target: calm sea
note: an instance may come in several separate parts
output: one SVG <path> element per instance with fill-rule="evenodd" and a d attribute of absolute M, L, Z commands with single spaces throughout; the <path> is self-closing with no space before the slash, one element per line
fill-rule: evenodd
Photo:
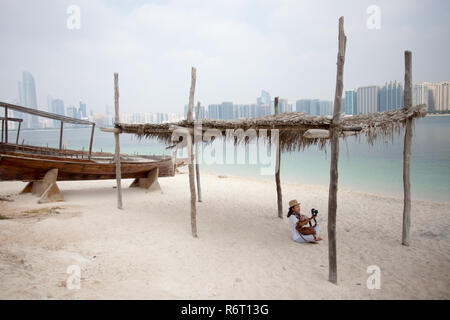
<path fill-rule="evenodd" d="M 393 141 L 378 140 L 374 146 L 368 146 L 363 136 L 359 139 L 350 137 L 340 143 L 339 174 L 339 187 L 342 188 L 387 195 L 403 196 L 402 172 L 403 148 L 403 141 L 404 131 L 395 136 Z M 430 116 L 423 119 L 416 120 L 412 145 L 411 168 L 412 198 L 414 199 L 450 202 L 450 116 Z M 281 180 L 306 184 L 314 184 L 328 186 L 329 180 L 330 150 L 329 145 L 325 151 L 320 151 L 317 147 L 313 146 L 300 152 L 283 153 L 281 159 Z M 132 135 L 121 134 L 121 153 L 140 154 L 171 154 L 170 150 L 165 149 L 166 146 L 154 140 L 140 140 Z M 201 170 L 216 173 L 257 177 L 274 180 L 273 175 L 261 175 L 261 164 L 250 164 L 248 162 L 244 164 L 201 164 Z M 59 129 L 52 130 L 25 130 L 21 132 L 20 142 L 24 139 L 26 144 L 55 147 L 59 146 Z M 76 149 L 89 149 L 90 128 L 65 128 L 63 140 L 67 148 Z M 114 152 L 114 135 L 96 129 L 94 137 L 94 151 Z M 10 132 L 10 141 L 15 140 L 15 132 Z M 245 147 L 239 146 L 235 152 L 244 151 Z M 187 156 L 186 152 L 179 151 L 179 156 Z M 223 158 L 225 163 L 225 149 Z"/>

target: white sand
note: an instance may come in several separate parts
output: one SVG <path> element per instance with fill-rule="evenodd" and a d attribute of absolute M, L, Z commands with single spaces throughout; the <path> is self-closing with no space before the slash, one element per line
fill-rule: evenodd
<path fill-rule="evenodd" d="M 202 173 L 203 202 L 197 205 L 198 239 L 192 238 L 190 227 L 190 202 L 188 174 L 159 180 L 165 193 L 126 188 L 132 180 L 123 180 L 124 211 L 116 209 L 115 181 L 58 182 L 66 202 L 38 204 L 35 195 L 17 195 L 24 186 L 22 182 L 0 182 L 0 197 L 10 196 L 13 202 L 0 201 L 0 214 L 13 218 L 0 221 L 0 299 L 9 299 L 215 299 L 450 299 L 450 241 L 449 237 L 450 203 L 413 201 L 411 247 L 401 246 L 402 199 L 339 190 L 337 234 L 338 262 L 338 287 L 328 282 L 327 204 L 328 187 L 282 183 L 285 208 L 290 199 L 298 199 L 308 211 L 313 207 L 318 208 L 323 240 L 319 245 L 299 244 L 292 242 L 287 219 L 277 218 L 275 184 L 270 181 L 236 177 L 219 178 L 215 175 Z M 64 285 L 69 275 L 65 272 L 70 264 L 81 267 L 81 289 L 70 290 Z M 381 290 L 369 290 L 366 285 L 369 265 L 378 265 L 381 270 Z M 27 210 L 57 207 L 60 213 L 23 213 Z"/>

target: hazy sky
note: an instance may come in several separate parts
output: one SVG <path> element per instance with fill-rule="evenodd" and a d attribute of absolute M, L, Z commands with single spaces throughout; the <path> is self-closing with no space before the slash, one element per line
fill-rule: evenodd
<path fill-rule="evenodd" d="M 197 82 L 195 99 L 205 105 L 227 101 L 238 103 L 255 103 L 262 89 L 291 101 L 301 98 L 333 99 L 335 90 L 338 18 L 344 15 L 347 40 L 347 52 L 344 73 L 345 89 L 374 84 L 380 85 L 389 80 L 404 80 L 404 49 L 413 51 L 413 82 L 450 80 L 449 40 L 450 36 L 450 0 L 423 1 L 401 0 L 390 1 L 362 0 L 335 1 L 263 0 L 189 1 L 49 0 L 0 0 L 0 37 L 2 45 L 0 52 L 0 99 L 18 99 L 17 84 L 24 69 L 34 74 L 39 107 L 46 106 L 47 95 L 63 99 L 67 105 L 77 104 L 80 99 L 97 112 L 103 112 L 106 104 L 113 105 L 113 72 L 119 72 L 121 112 L 182 112 L 184 105 L 188 103 L 191 65 L 197 67 Z M 81 10 L 80 29 L 67 29 L 67 7 L 77 5 Z M 381 29 L 369 29 L 367 9 L 372 4 L 380 7 Z"/>

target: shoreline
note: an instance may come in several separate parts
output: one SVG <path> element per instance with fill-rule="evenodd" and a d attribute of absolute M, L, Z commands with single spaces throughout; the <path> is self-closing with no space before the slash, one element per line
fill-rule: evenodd
<path fill-rule="evenodd" d="M 429 114 L 425 115 L 428 117 L 429 116 L 433 116 L 431 117 L 436 116 L 445 116 L 443 117 L 447 116 L 450 116 L 450 113 L 446 114 Z"/>
<path fill-rule="evenodd" d="M 267 178 L 262 178 L 254 176 L 248 176 L 232 174 L 215 173 L 211 171 L 204 170 L 200 170 L 200 176 L 203 174 L 207 174 L 211 176 L 217 176 L 224 175 L 236 179 L 240 179 L 251 180 L 257 182 L 265 181 L 263 182 L 273 183 L 274 189 L 275 191 L 275 179 L 273 176 L 273 181 Z M 396 196 L 373 192 L 361 191 L 350 188 L 346 188 L 338 187 L 338 192 L 351 192 L 356 193 L 362 196 L 366 196 L 382 198 L 403 201 L 403 196 Z M 284 185 L 289 185 L 299 187 L 303 187 L 324 188 L 328 191 L 328 186 L 317 184 L 306 184 L 289 181 L 283 181 L 282 179 L 281 184 Z M 428 199 L 421 199 L 411 198 L 411 201 L 418 202 L 433 204 L 437 204 L 450 205 L 450 201 L 443 201 Z M 187 170 L 184 171 L 187 175 Z M 184 170 L 179 170 L 183 172 Z"/>

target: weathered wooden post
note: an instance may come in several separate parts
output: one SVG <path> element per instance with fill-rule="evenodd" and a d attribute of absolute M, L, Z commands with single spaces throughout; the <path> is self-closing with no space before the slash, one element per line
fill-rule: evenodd
<path fill-rule="evenodd" d="M 115 159 L 116 171 L 117 193 L 117 206 L 119 210 L 123 208 L 122 200 L 121 181 L 121 173 L 120 150 L 120 138 L 119 131 L 115 130 L 114 134 L 115 138 Z M 115 111 L 115 123 L 120 123 L 119 112 L 119 98 L 118 77 L 118 73 L 114 73 L 114 89 Z"/>
<path fill-rule="evenodd" d="M 92 126 L 90 141 L 89 150 L 89 154 L 88 158 L 90 161 L 91 157 L 93 143 L 93 139 L 95 130 L 95 123 L 93 123 Z"/>
<path fill-rule="evenodd" d="M 195 158 L 196 166 L 195 164 L 196 174 L 197 189 L 198 195 L 197 194 L 198 200 L 198 202 L 202 202 L 201 197 L 200 173 L 199 170 L 200 170 L 199 165 L 199 144 L 198 137 L 196 140 L 196 132 L 197 126 L 199 122 L 199 118 L 200 102 L 198 102 L 197 106 L 196 115 L 196 119 L 194 127 L 194 131 L 195 151 Z"/>
<path fill-rule="evenodd" d="M 282 213 L 283 208 L 282 203 L 282 195 L 280 179 L 280 164 L 281 152 L 280 139 L 278 139 L 276 153 L 277 151 L 276 160 L 276 166 L 275 177 L 276 183 L 277 197 L 278 213 L 278 217 L 281 218 L 283 217 L 283 211 Z M 279 97 L 275 97 L 274 103 L 275 111 L 275 115 L 279 115 Z"/>
<path fill-rule="evenodd" d="M 410 235 L 410 228 L 411 220 L 410 222 L 411 200 L 410 177 L 410 161 L 411 151 L 412 129 L 412 118 L 407 118 L 406 123 L 404 141 L 403 164 L 403 174 L 404 196 L 403 221 L 402 236 L 402 244 L 409 247 Z M 405 51 L 405 76 L 404 99 L 404 109 L 407 110 L 412 107 L 412 55 L 410 51 Z"/>
<path fill-rule="evenodd" d="M 192 236 L 197 237 L 196 212 L 196 197 L 194 172 L 194 168 L 193 161 L 194 163 L 193 146 L 193 134 L 187 132 L 186 137 L 187 135 L 188 161 L 189 179 L 191 198 L 191 222 Z M 192 66 L 191 73 L 191 83 L 189 99 L 189 104 L 187 116 L 187 121 L 193 121 L 193 109 L 195 88 L 196 78 L 196 69 Z"/>
<path fill-rule="evenodd" d="M 345 58 L 346 38 L 344 31 L 344 18 L 340 16 L 339 23 L 339 47 L 337 59 L 337 68 L 336 87 L 334 105 L 334 110 L 332 122 L 330 126 L 331 144 L 330 184 L 329 187 L 328 212 L 328 226 L 329 260 L 329 281 L 337 285 L 337 261 L 336 238 L 336 223 L 337 201 L 338 179 L 339 138 L 339 131 L 343 84 L 343 74 Z"/>
<path fill-rule="evenodd" d="M 19 121 L 19 123 L 16 139 L 16 145 L 18 145 L 20 132 L 21 126 L 22 121 Z"/>
<path fill-rule="evenodd" d="M 63 121 L 60 121 L 60 135 L 59 146 L 59 150 L 63 149 L 62 148 L 62 144 L 63 132 L 63 125 L 64 125 Z"/>
<path fill-rule="evenodd" d="M 177 144 L 172 150 L 172 154 L 174 169 L 173 167 L 174 171 L 174 175 L 176 174 L 177 170 L 177 156 L 178 146 L 178 142 Z"/>
<path fill-rule="evenodd" d="M 5 107 L 5 142 L 7 145 L 8 141 L 8 109 L 9 108 Z"/>

